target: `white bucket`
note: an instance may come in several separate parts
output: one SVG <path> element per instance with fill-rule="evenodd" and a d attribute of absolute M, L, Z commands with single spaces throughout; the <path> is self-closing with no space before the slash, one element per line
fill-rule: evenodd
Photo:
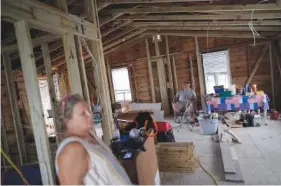
<path fill-rule="evenodd" d="M 200 126 L 201 130 L 201 133 L 205 135 L 211 135 L 216 133 L 218 126 L 218 119 L 199 119 Z"/>

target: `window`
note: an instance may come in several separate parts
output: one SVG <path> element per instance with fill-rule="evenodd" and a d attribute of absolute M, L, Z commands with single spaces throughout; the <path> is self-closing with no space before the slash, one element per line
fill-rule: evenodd
<path fill-rule="evenodd" d="M 115 99 L 117 102 L 124 101 L 132 101 L 131 91 L 130 86 L 128 70 L 125 66 L 125 68 L 112 69 L 112 75 L 113 85 L 114 89 Z"/>
<path fill-rule="evenodd" d="M 214 88 L 212 87 L 222 85 L 226 88 L 230 88 L 231 80 L 229 64 L 229 57 L 228 50 L 224 50 L 226 51 L 221 51 L 208 53 L 202 54 L 203 58 L 203 64 L 205 80 L 206 92 L 208 94 L 214 93 Z"/>

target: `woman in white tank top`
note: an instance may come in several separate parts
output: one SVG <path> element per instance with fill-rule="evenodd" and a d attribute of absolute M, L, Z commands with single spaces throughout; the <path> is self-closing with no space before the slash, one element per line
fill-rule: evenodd
<path fill-rule="evenodd" d="M 60 102 L 58 111 L 60 116 L 57 126 L 57 130 L 59 134 L 63 134 L 60 137 L 62 140 L 57 151 L 55 163 L 56 167 L 56 171 L 61 185 L 130 185 L 131 183 L 125 171 L 111 152 L 111 150 L 95 135 L 89 132 L 93 129 L 92 113 L 89 110 L 89 105 L 78 95 L 72 95 L 66 97 Z"/>

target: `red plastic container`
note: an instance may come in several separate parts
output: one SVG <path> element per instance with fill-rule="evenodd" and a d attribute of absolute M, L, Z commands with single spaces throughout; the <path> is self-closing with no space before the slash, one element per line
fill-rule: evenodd
<path fill-rule="evenodd" d="M 156 122 L 158 126 L 158 132 L 166 132 L 172 130 L 172 127 L 170 123 L 166 122 Z"/>

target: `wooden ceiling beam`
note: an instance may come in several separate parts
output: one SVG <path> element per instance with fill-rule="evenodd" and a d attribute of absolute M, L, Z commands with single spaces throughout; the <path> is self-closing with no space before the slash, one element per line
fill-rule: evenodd
<path fill-rule="evenodd" d="M 145 39 L 146 35 L 147 37 L 146 33 L 144 33 L 131 39 L 126 42 L 123 43 L 112 48 L 108 50 L 104 51 L 104 55 L 106 55 L 114 51 L 116 51 L 126 46 L 127 47 L 131 46 L 135 44 L 141 40 Z"/>
<path fill-rule="evenodd" d="M 207 36 L 207 32 L 205 31 L 178 31 L 165 30 L 161 31 L 147 31 L 146 34 L 151 35 L 155 35 L 157 34 L 162 35 L 181 36 L 186 36 L 195 37 L 193 36 L 202 37 L 222 37 L 241 38 L 253 38 L 253 36 L 251 32 L 243 32 L 219 31 L 209 31 Z M 264 38 L 266 37 L 259 35 L 261 36 L 256 36 L 256 38 Z M 273 33 L 272 35 L 274 35 Z"/>
<path fill-rule="evenodd" d="M 105 31 L 102 33 L 102 37 L 103 37 L 111 33 L 116 30 L 129 24 L 133 22 L 133 20 L 128 20 L 124 22 L 125 23 L 120 24 L 113 28 L 109 28 L 111 29 Z"/>
<path fill-rule="evenodd" d="M 249 27 L 250 26 L 237 26 L 239 27 L 231 26 L 222 26 L 218 27 L 214 26 L 198 27 L 177 27 L 165 26 L 161 27 L 157 26 L 154 27 L 151 26 L 147 27 L 142 27 L 151 30 L 186 30 L 211 31 L 251 31 Z M 263 31 L 280 32 L 281 30 L 281 26 L 274 27 L 270 26 L 270 27 L 259 26 L 255 26 L 255 30 L 258 31 Z"/>
<path fill-rule="evenodd" d="M 125 13 L 118 13 L 116 14 L 114 13 L 112 14 L 106 18 L 101 20 L 100 25 L 101 26 L 102 26 L 119 17 L 123 15 Z"/>
<path fill-rule="evenodd" d="M 256 4 L 236 5 L 212 5 L 192 6 L 186 6 L 188 7 L 180 6 L 160 7 L 155 6 L 151 7 L 130 8 L 114 9 L 110 9 L 102 13 L 104 13 L 118 14 L 123 13 L 163 13 L 184 12 L 202 12 L 206 13 L 219 12 L 230 12 L 251 11 L 255 10 L 256 11 L 260 11 L 267 10 L 265 11 L 276 10 L 281 10 L 281 6 L 280 8 L 276 3 L 270 3 L 266 4 Z"/>
<path fill-rule="evenodd" d="M 153 3 L 178 3 L 183 2 L 181 3 L 188 2 L 208 2 L 221 1 L 219 0 L 111 0 L 112 4 L 133 4 L 148 3 L 148 4 Z"/>
<path fill-rule="evenodd" d="M 97 25 L 81 19 L 76 16 L 65 13 L 60 11 L 56 8 L 47 5 L 38 1 L 30 0 L 1 0 L 2 6 L 2 16 L 6 18 L 4 20 L 11 22 L 15 22 L 23 20 L 27 22 L 31 26 L 29 27 L 49 32 L 56 34 L 61 34 L 67 32 L 84 37 L 88 39 L 95 40 L 97 39 L 96 28 L 97 30 Z M 78 29 L 81 25 L 83 32 L 82 34 Z"/>
<path fill-rule="evenodd" d="M 61 36 L 55 35 L 44 35 L 46 36 L 42 36 L 37 38 L 32 39 L 32 42 L 33 48 L 38 46 L 46 42 L 51 42 L 57 39 L 61 38 Z M 2 52 L 13 52 L 18 50 L 18 45 L 16 44 L 11 44 L 13 45 L 9 45 L 2 47 L 1 46 Z"/>
<path fill-rule="evenodd" d="M 137 30 L 139 28 L 137 27 L 135 28 L 133 28 L 125 30 L 117 35 L 113 35 L 115 36 L 107 40 L 105 40 L 103 41 L 103 45 L 106 45 L 115 40 L 121 37 L 123 37 L 132 32 L 133 31 Z"/>
<path fill-rule="evenodd" d="M 125 42 L 128 40 L 129 40 L 134 37 L 140 34 L 141 34 L 147 30 L 145 29 L 141 29 L 128 35 L 110 44 L 103 47 L 104 50 L 107 50 L 115 46 Z"/>
<path fill-rule="evenodd" d="M 169 20 L 208 20 L 212 21 L 219 20 L 250 20 L 251 18 L 251 12 L 247 12 L 247 13 L 234 14 L 230 13 L 221 15 L 154 15 L 140 16 L 136 15 L 128 16 L 123 16 L 117 19 L 128 20 L 156 20 L 160 21 Z M 280 19 L 281 17 L 281 13 L 262 13 L 258 12 L 253 14 L 253 20 L 276 19 Z"/>
<path fill-rule="evenodd" d="M 139 22 L 135 21 L 128 26 L 137 27 L 157 26 L 248 26 L 249 22 L 250 21 L 240 20 L 238 21 L 194 21 L 185 21 L 167 22 L 163 21 L 159 22 L 155 21 L 147 22 Z M 280 26 L 281 24 L 281 20 L 259 20 L 257 21 L 253 21 L 253 25 L 256 26 Z"/>

